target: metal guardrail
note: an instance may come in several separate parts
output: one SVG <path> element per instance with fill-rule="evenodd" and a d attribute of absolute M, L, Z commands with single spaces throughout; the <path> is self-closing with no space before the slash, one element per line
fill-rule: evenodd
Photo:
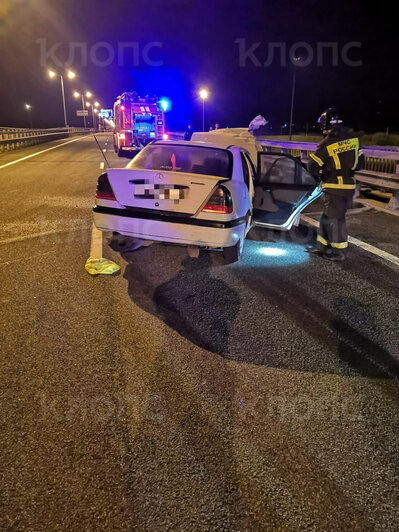
<path fill-rule="evenodd" d="M 364 146 L 363 149 L 366 159 L 366 169 L 380 173 L 393 174 L 399 174 L 399 148 L 390 147 L 388 148 L 377 146 Z M 301 157 L 301 160 L 306 161 L 308 157 L 308 153 L 317 149 L 317 143 L 311 142 L 300 142 L 286 141 L 282 142 L 263 139 L 257 139 L 259 143 L 263 145 L 268 152 L 272 149 L 281 149 L 281 151 L 297 157 Z"/>
<path fill-rule="evenodd" d="M 174 140 L 184 140 L 184 132 L 172 132 L 168 131 L 168 133 L 169 139 Z"/>
<path fill-rule="evenodd" d="M 13 150 L 59 138 L 64 138 L 75 135 L 90 133 L 91 129 L 77 128 L 63 128 L 41 129 L 16 128 L 0 127 L 0 152 Z"/>

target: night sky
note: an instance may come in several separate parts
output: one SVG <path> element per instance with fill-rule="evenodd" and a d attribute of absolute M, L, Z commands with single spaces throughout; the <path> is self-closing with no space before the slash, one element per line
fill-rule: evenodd
<path fill-rule="evenodd" d="M 296 42 L 306 42 L 315 52 L 318 42 L 336 43 L 339 54 L 338 66 L 332 66 L 331 52 L 325 52 L 322 66 L 317 66 L 315 58 L 307 67 L 297 67 L 297 85 L 294 122 L 298 130 L 313 125 L 323 108 L 336 104 L 344 114 L 348 125 L 367 131 L 391 130 L 399 132 L 398 78 L 398 8 L 388 8 L 386 3 L 375 2 L 369 7 L 362 1 L 302 2 L 247 0 L 106 0 L 0 0 L 0 37 L 1 49 L 0 126 L 29 126 L 29 119 L 23 106 L 26 101 L 33 106 L 33 124 L 37 128 L 63 125 L 60 81 L 48 79 L 38 40 L 49 50 L 57 43 L 56 60 L 65 62 L 74 43 L 84 43 L 88 50 L 101 41 L 116 53 L 109 66 L 100 66 L 89 56 L 85 66 L 78 52 L 71 67 L 80 76 L 74 81 L 65 81 L 69 124 L 80 125 L 82 120 L 74 116 L 79 103 L 72 97 L 73 90 L 90 89 L 105 108 L 111 107 L 116 96 L 125 91 L 137 90 L 141 95 L 152 94 L 169 97 L 173 103 L 168 118 L 169 129 L 183 129 L 190 120 L 197 129 L 201 123 L 201 105 L 197 97 L 198 88 L 208 86 L 211 97 L 206 104 L 206 125 L 218 122 L 223 126 L 246 126 L 256 114 L 263 114 L 276 132 L 289 118 L 293 66 L 288 59 L 287 66 L 280 65 L 280 55 L 276 53 L 270 66 L 256 66 L 250 59 L 241 67 L 237 39 L 245 39 L 247 49 L 260 42 L 254 56 L 262 64 L 267 60 L 269 43 L 285 43 L 287 50 Z M 344 65 L 340 53 L 347 42 L 361 42 L 361 48 L 354 48 L 348 53 L 351 60 L 362 62 L 361 66 Z M 133 42 L 140 53 L 134 64 L 132 52 L 126 51 L 118 65 L 118 43 Z M 162 44 L 149 50 L 149 57 L 162 66 L 148 65 L 142 52 L 151 41 Z M 101 62 L 111 58 L 105 48 L 99 48 L 96 56 Z M 47 66 L 56 67 L 49 56 Z"/>

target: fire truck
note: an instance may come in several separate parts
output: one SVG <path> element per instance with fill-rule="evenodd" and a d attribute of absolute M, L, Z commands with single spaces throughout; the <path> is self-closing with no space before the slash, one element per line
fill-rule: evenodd
<path fill-rule="evenodd" d="M 114 104 L 114 118 L 115 126 L 113 135 L 115 151 L 119 157 L 133 155 L 139 150 L 151 141 L 161 139 L 167 139 L 168 136 L 165 130 L 165 112 L 170 108 L 170 102 L 166 99 L 159 99 L 155 96 L 151 97 L 140 98 L 136 92 L 125 92 L 117 98 Z"/>

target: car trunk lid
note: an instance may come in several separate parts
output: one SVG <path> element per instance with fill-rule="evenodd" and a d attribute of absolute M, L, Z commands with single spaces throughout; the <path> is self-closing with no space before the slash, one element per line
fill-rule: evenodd
<path fill-rule="evenodd" d="M 134 208 L 155 209 L 161 212 L 171 212 L 190 215 L 195 214 L 202 206 L 210 195 L 217 184 L 228 179 L 216 176 L 168 171 L 123 169 L 111 169 L 107 171 L 109 180 L 117 201 L 126 207 Z"/>

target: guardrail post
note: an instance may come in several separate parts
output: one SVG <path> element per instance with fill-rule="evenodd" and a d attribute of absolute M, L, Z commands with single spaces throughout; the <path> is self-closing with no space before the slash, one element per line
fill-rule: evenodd
<path fill-rule="evenodd" d="M 355 183 L 356 185 L 354 194 L 353 199 L 359 198 L 361 195 L 361 184 L 360 182 L 355 180 Z"/>
<path fill-rule="evenodd" d="M 395 191 L 397 192 L 393 192 L 392 196 L 387 206 L 388 209 L 393 210 L 399 210 L 399 191 Z"/>

